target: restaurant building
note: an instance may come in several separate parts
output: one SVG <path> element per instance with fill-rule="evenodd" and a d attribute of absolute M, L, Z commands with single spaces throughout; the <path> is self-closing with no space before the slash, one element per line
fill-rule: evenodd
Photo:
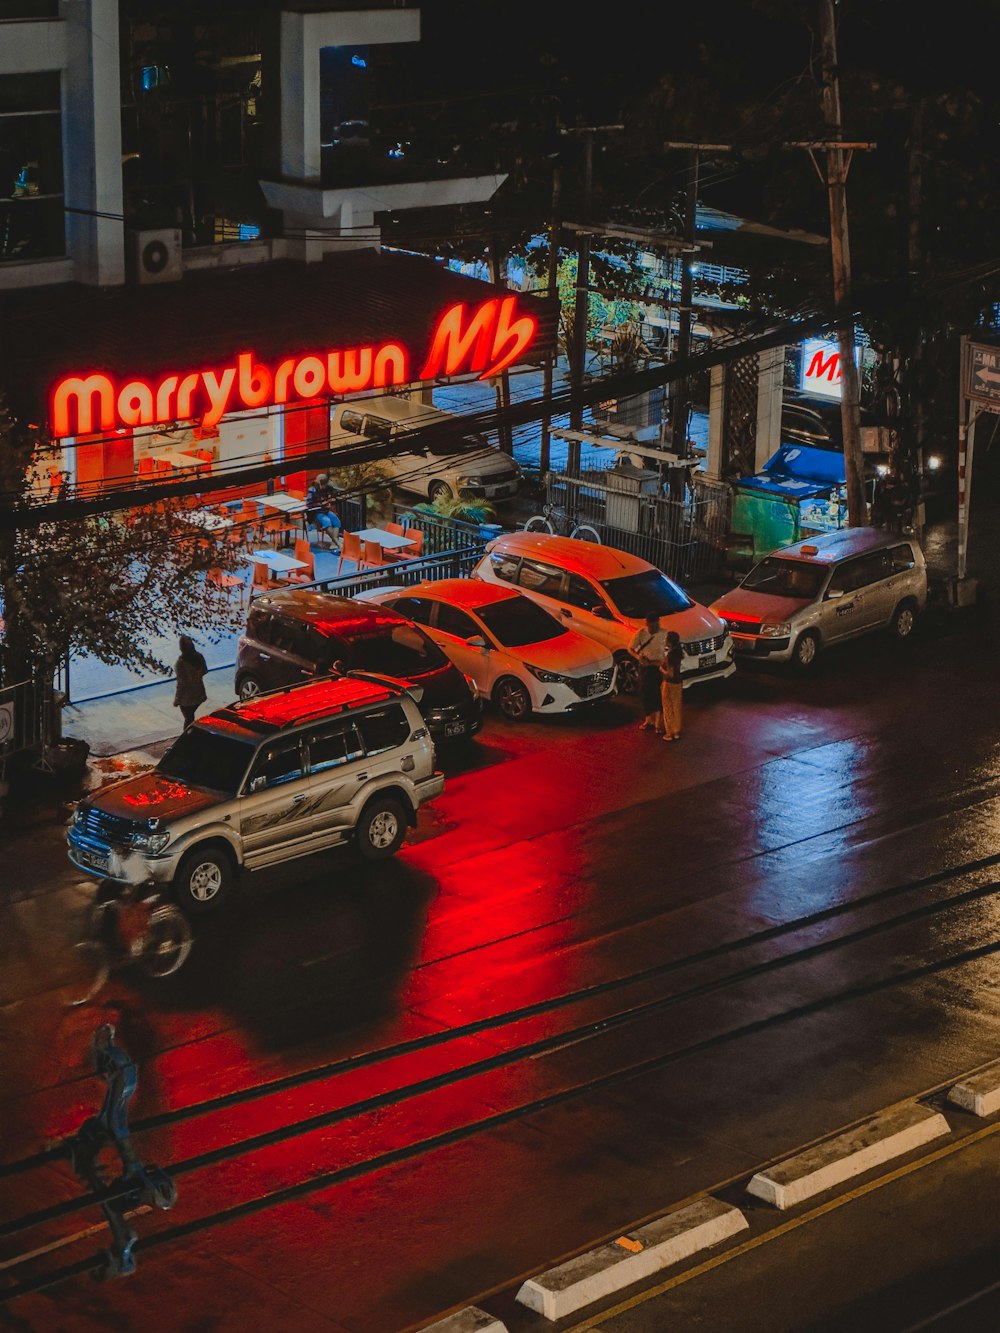
<path fill-rule="evenodd" d="M 47 430 L 55 444 L 35 469 L 38 495 L 81 495 L 196 474 L 238 494 L 241 470 L 252 463 L 288 463 L 285 480 L 305 484 L 295 463 L 328 440 L 330 403 L 356 393 L 414 393 L 427 402 L 435 385 L 457 376 L 492 377 L 512 365 L 541 361 L 556 337 L 553 302 L 461 276 L 435 260 L 384 247 L 385 223 L 401 210 L 487 203 L 505 179 L 502 171 L 436 163 L 433 170 L 384 154 L 368 117 L 369 77 L 381 52 L 420 40 L 420 10 L 371 0 L 365 9 L 305 0 L 223 0 L 196 6 L 137 0 L 10 0 L 0 29 L 0 385 L 16 415 Z"/>

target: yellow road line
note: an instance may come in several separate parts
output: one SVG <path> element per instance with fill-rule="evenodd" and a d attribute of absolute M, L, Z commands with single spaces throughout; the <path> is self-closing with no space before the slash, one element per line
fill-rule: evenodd
<path fill-rule="evenodd" d="M 581 1333 L 585 1330 L 600 1328 L 606 1322 L 699 1276 L 833 1211 L 989 1137 L 1000 1132 L 1000 1121 L 978 1130 L 919 1159 L 854 1189 L 710 1258 L 698 1265 L 597 1314 L 581 1323 L 566 1329 L 562 1333 Z"/>

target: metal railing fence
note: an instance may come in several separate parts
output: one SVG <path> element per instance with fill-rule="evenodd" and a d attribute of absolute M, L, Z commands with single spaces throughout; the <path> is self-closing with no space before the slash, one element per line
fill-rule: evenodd
<path fill-rule="evenodd" d="M 697 476 L 689 478 L 681 499 L 661 494 L 640 494 L 618 491 L 613 470 L 581 478 L 559 473 L 549 474 L 547 493 L 550 521 L 566 535 L 575 524 L 588 523 L 599 532 L 602 542 L 642 558 L 684 584 L 692 584 L 715 577 L 724 570 L 732 508 L 732 487 Z"/>

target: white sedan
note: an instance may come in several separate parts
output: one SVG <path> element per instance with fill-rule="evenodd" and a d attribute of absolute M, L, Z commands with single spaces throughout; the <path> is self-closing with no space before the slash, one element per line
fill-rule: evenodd
<path fill-rule="evenodd" d="M 615 691 L 616 669 L 610 650 L 564 625 L 535 602 L 513 589 L 470 579 L 449 579 L 363 594 L 364 600 L 382 603 L 423 627 L 444 652 L 509 719 L 520 719 L 532 712 L 541 714 L 562 713 L 605 698 Z"/>

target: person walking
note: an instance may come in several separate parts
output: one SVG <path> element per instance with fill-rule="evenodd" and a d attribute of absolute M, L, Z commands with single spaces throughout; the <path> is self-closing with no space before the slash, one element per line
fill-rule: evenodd
<path fill-rule="evenodd" d="M 307 523 L 315 527 L 320 538 L 328 538 L 333 549 L 339 549 L 341 521 L 335 507 L 335 495 L 327 474 L 321 472 L 315 478 L 306 496 L 306 513 Z"/>
<path fill-rule="evenodd" d="M 669 631 L 666 636 L 667 649 L 659 667 L 662 680 L 662 707 L 664 723 L 664 741 L 680 740 L 682 725 L 683 688 L 681 674 L 683 651 L 679 634 L 675 631 Z"/>
<path fill-rule="evenodd" d="M 659 615 L 655 614 L 646 617 L 645 628 L 637 632 L 629 645 L 628 651 L 639 667 L 639 689 L 643 718 L 638 729 L 662 735 L 664 728 L 661 701 L 661 685 L 660 666 L 667 649 L 667 634 L 661 627 Z"/>
<path fill-rule="evenodd" d="M 198 706 L 206 700 L 207 696 L 203 679 L 207 671 L 207 664 L 203 656 L 196 648 L 191 638 L 182 634 L 179 638 L 180 654 L 175 664 L 176 689 L 173 704 L 181 710 L 185 730 L 193 723 Z"/>

